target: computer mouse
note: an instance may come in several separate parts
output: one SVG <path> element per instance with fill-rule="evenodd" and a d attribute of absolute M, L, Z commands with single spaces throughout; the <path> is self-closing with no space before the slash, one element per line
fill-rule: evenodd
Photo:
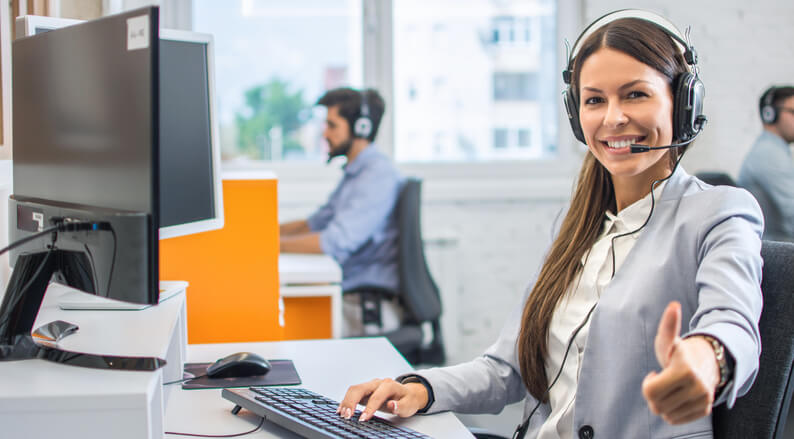
<path fill-rule="evenodd" d="M 264 358 L 256 354 L 248 352 L 241 352 L 232 354 L 218 360 L 207 368 L 206 374 L 210 378 L 235 378 L 267 374 L 271 369 L 271 364 Z"/>

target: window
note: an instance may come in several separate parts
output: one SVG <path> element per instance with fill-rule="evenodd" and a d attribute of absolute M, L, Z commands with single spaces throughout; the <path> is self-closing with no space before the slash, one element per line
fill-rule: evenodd
<path fill-rule="evenodd" d="M 491 18 L 491 33 L 492 37 L 491 42 L 495 44 L 528 44 L 531 38 L 530 17 L 501 16 Z"/>
<path fill-rule="evenodd" d="M 213 0 L 184 0 L 192 2 L 193 30 L 215 35 L 217 101 L 224 160 L 302 161 L 316 163 L 325 156 L 327 146 L 321 136 L 325 115 L 313 105 L 325 90 L 341 86 L 375 86 L 387 100 L 387 111 L 376 141 L 400 163 L 481 162 L 565 158 L 570 148 L 558 148 L 560 72 L 562 45 L 558 36 L 558 15 L 570 8 L 566 0 L 394 0 L 387 2 L 360 0 L 238 0 L 230 3 Z M 560 35 L 575 34 L 564 19 Z M 498 129 L 508 130 L 506 134 L 495 134 Z"/>
<path fill-rule="evenodd" d="M 537 99 L 537 94 L 538 85 L 535 73 L 510 73 L 496 72 L 494 75 L 493 84 L 494 88 L 493 99 L 497 101 L 517 100 L 524 101 L 532 101 Z"/>
<path fill-rule="evenodd" d="M 495 128 L 494 131 L 494 137 L 493 144 L 494 148 L 498 149 L 502 149 L 507 148 L 508 144 L 508 130 L 503 128 Z"/>
<path fill-rule="evenodd" d="M 473 162 L 557 157 L 558 98 L 557 79 L 559 75 L 556 0 L 394 0 L 393 7 L 394 156 L 400 162 Z M 440 143 L 437 132 L 448 133 Z"/>
<path fill-rule="evenodd" d="M 518 139 L 517 146 L 522 148 L 531 146 L 530 132 L 531 133 L 530 129 L 518 129 L 517 133 Z"/>
<path fill-rule="evenodd" d="M 326 155 L 326 146 L 322 136 L 324 115 L 313 105 L 326 90 L 342 86 L 361 87 L 361 0 L 242 0 L 235 2 L 211 0 L 193 0 L 193 30 L 213 34 L 215 39 L 216 78 L 218 118 L 224 160 L 309 160 L 316 161 Z"/>
<path fill-rule="evenodd" d="M 528 154 L 526 150 L 532 147 L 533 143 L 531 136 L 532 131 L 528 128 L 510 128 L 498 127 L 493 129 L 493 149 L 500 150 L 499 154 L 505 154 L 505 150 L 512 149 L 516 151 L 506 152 L 517 158 L 536 158 L 533 154 Z"/>

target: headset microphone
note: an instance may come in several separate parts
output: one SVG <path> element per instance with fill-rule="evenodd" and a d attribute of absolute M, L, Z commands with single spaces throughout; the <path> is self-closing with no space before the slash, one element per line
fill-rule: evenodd
<path fill-rule="evenodd" d="M 630 148 L 631 153 L 640 153 L 647 152 L 651 150 L 670 149 L 685 146 L 694 141 L 694 136 L 693 138 L 685 142 L 668 145 L 664 146 L 652 147 L 646 145 L 636 144 L 631 145 Z"/>
<path fill-rule="evenodd" d="M 647 152 L 651 150 L 670 149 L 685 146 L 691 143 L 699 136 L 702 131 L 703 127 L 707 121 L 706 117 L 702 115 L 698 117 L 699 126 L 698 130 L 693 137 L 683 142 L 673 144 L 664 146 L 652 147 L 647 145 L 635 144 L 630 145 L 630 153 L 640 153 Z"/>

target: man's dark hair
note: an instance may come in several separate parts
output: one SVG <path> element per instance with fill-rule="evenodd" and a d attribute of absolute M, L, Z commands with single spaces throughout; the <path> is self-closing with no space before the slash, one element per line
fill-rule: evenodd
<path fill-rule="evenodd" d="M 794 95 L 794 86 L 772 86 L 765 91 L 761 96 L 759 100 L 759 111 L 763 113 L 763 109 L 766 105 L 770 105 L 776 109 L 779 107 L 782 101 Z"/>
<path fill-rule="evenodd" d="M 377 91 L 373 89 L 367 89 L 361 92 L 350 88 L 337 88 L 326 92 L 317 102 L 317 105 L 321 105 L 327 108 L 336 106 L 340 115 L 348 122 L 351 134 L 352 135 L 355 122 L 361 115 L 362 109 L 362 96 L 366 97 L 369 114 L 369 118 L 372 123 L 372 129 L 370 134 L 367 138 L 370 142 L 374 141 L 383 115 L 385 110 L 385 104 L 383 99 Z"/>

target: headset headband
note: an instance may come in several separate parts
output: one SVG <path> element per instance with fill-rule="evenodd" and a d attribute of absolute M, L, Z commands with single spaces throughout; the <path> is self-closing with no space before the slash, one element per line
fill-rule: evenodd
<path fill-rule="evenodd" d="M 587 26 L 574 43 L 569 52 L 567 66 L 563 73 L 563 78 L 566 84 L 569 84 L 572 76 L 573 64 L 579 49 L 579 43 L 584 41 L 594 32 L 610 22 L 625 18 L 633 18 L 640 19 L 655 24 L 672 38 L 683 52 L 684 59 L 689 65 L 694 67 L 697 63 L 697 54 L 692 45 L 687 42 L 687 38 L 680 32 L 674 24 L 665 18 L 653 12 L 640 9 L 623 9 L 611 12 L 600 17 Z"/>
<path fill-rule="evenodd" d="M 764 93 L 763 100 L 763 104 L 768 106 L 772 106 L 774 101 L 774 100 L 778 87 L 774 86 L 772 86 Z"/>

